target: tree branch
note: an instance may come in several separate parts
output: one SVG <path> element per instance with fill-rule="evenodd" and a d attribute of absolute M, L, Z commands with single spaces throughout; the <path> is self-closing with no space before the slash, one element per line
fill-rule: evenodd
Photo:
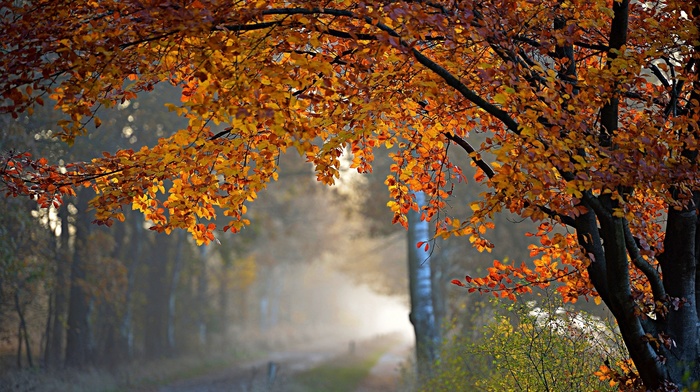
<path fill-rule="evenodd" d="M 633 263 L 638 269 L 642 271 L 649 281 L 655 301 L 664 301 L 667 297 L 660 274 L 656 270 L 651 264 L 644 260 L 637 245 L 629 227 L 627 220 L 624 220 L 624 228 L 625 244 Z"/>
<path fill-rule="evenodd" d="M 469 101 L 499 120 L 511 131 L 519 135 L 520 131 L 518 122 L 508 115 L 508 113 L 487 101 L 463 84 L 460 80 L 447 70 L 432 60 L 416 49 L 412 47 L 411 51 L 417 61 L 441 77 L 448 85 L 456 90 Z"/>
<path fill-rule="evenodd" d="M 265 10 L 260 14 L 264 16 L 277 15 L 310 15 L 317 14 L 339 16 L 355 19 L 363 19 L 367 24 L 372 25 L 394 37 L 399 38 L 399 43 L 413 55 L 418 62 L 442 78 L 451 87 L 458 91 L 463 97 L 502 122 L 508 129 L 517 134 L 520 134 L 519 125 L 508 113 L 495 105 L 487 101 L 469 88 L 450 72 L 426 56 L 417 49 L 406 43 L 395 30 L 383 23 L 374 21 L 368 16 L 362 17 L 352 12 L 352 11 L 328 8 L 282 8 Z M 360 39 L 357 34 L 328 29 L 324 32 L 344 38 L 355 38 Z M 367 39 L 376 39 L 376 37 L 371 35 L 363 35 L 362 38 Z"/>
<path fill-rule="evenodd" d="M 454 142 L 469 154 L 469 156 L 472 160 L 485 174 L 489 178 L 493 178 L 496 174 L 489 164 L 481 159 L 476 157 L 476 151 L 470 143 L 462 138 L 448 132 L 444 134 L 448 139 Z M 562 223 L 575 228 L 575 220 L 568 216 L 560 214 L 544 206 L 535 204 L 528 201 L 524 200 L 525 207 L 533 206 L 539 209 L 551 218 L 558 218 Z"/>
<path fill-rule="evenodd" d="M 496 175 L 494 171 L 490 165 L 481 159 L 476 157 L 474 154 L 476 151 L 471 144 L 467 141 L 453 134 L 453 133 L 448 132 L 444 134 L 448 139 L 454 142 L 459 146 L 466 151 L 472 160 L 485 174 L 489 179 Z"/>

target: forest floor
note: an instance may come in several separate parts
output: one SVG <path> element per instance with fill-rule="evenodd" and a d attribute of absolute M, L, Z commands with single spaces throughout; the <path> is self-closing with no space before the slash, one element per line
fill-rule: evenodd
<path fill-rule="evenodd" d="M 179 381 L 165 386 L 142 389 L 138 392 L 329 392 L 390 392 L 397 391 L 401 381 L 400 366 L 410 357 L 412 344 L 405 342 L 394 336 L 383 336 L 354 344 L 354 350 L 347 346 L 329 345 L 306 346 L 298 349 L 271 353 L 266 359 L 235 365 L 224 370 L 202 376 Z"/>
<path fill-rule="evenodd" d="M 115 372 L 94 369 L 81 371 L 45 372 L 38 369 L 28 369 L 17 372 L 10 372 L 0 376 L 0 392 L 156 392 L 394 392 L 403 391 L 401 368 L 405 368 L 411 359 L 413 343 L 402 339 L 397 335 L 383 335 L 374 338 L 355 342 L 342 342 L 319 339 L 312 344 L 300 345 L 293 349 L 270 350 L 253 355 L 259 359 L 249 360 L 212 356 L 182 358 L 130 365 Z"/>

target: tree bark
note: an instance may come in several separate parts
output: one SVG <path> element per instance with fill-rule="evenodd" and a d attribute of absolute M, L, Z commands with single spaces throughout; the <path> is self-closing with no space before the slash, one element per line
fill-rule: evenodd
<path fill-rule="evenodd" d="M 430 376 L 432 367 L 438 357 L 439 336 L 436 324 L 434 311 L 430 253 L 423 247 L 418 248 L 416 243 L 423 242 L 428 243 L 430 237 L 429 222 L 420 220 L 420 208 L 426 204 L 424 192 L 416 192 L 415 196 L 419 211 L 409 211 L 408 218 L 409 223 L 408 238 L 409 287 L 411 300 L 411 307 L 410 320 L 414 327 L 416 343 L 417 373 L 421 378 Z"/>
<path fill-rule="evenodd" d="M 671 209 L 668 213 L 664 252 L 660 258 L 660 262 L 664 276 L 663 283 L 672 304 L 674 299 L 678 299 L 680 304 L 677 308 L 672 306 L 664 322 L 664 332 L 673 340 L 673 344 L 667 348 L 668 352 L 665 356 L 668 363 L 667 367 L 670 379 L 675 380 L 681 380 L 686 377 L 695 380 L 700 380 L 697 367 L 698 363 L 698 315 L 695 301 L 696 291 L 696 263 L 695 244 L 697 221 L 697 214 L 695 209 L 685 209 L 681 211 Z"/>

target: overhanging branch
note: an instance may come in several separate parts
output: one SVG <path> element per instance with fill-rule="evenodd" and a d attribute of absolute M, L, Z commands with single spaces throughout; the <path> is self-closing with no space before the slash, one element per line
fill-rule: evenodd
<path fill-rule="evenodd" d="M 493 178 L 496 174 L 489 164 L 475 155 L 476 151 L 470 143 L 462 138 L 448 132 L 444 135 L 451 141 L 452 141 L 466 151 L 472 160 L 485 174 L 489 178 Z M 545 213 L 549 217 L 558 219 L 563 223 L 574 228 L 576 223 L 574 219 L 568 216 L 556 212 L 547 207 L 532 203 L 524 199 L 524 203 L 526 207 L 533 206 Z"/>
<path fill-rule="evenodd" d="M 643 258 L 631 232 L 628 221 L 624 219 L 624 228 L 625 244 L 634 265 L 641 271 L 642 271 L 649 281 L 655 301 L 664 301 L 666 298 L 666 294 L 661 277 L 657 270 Z"/>
<path fill-rule="evenodd" d="M 445 135 L 448 139 L 454 142 L 468 153 L 473 162 L 483 171 L 488 178 L 492 178 L 495 174 L 494 170 L 492 169 L 490 165 L 481 159 L 476 157 L 474 154 L 476 151 L 471 144 L 467 141 L 449 132 L 445 133 Z"/>
<path fill-rule="evenodd" d="M 519 134 L 519 124 L 503 110 L 486 100 L 470 89 L 449 71 L 429 58 L 420 51 L 403 40 L 395 30 L 383 23 L 375 21 L 367 16 L 361 16 L 351 11 L 331 8 L 282 8 L 265 10 L 260 14 L 264 16 L 283 15 L 287 16 L 294 15 L 326 15 L 351 18 L 351 19 L 362 20 L 369 25 L 372 25 L 398 39 L 401 46 L 409 52 L 421 64 L 442 78 L 451 87 L 458 91 L 463 97 L 502 122 L 512 132 Z M 323 32 L 340 38 L 353 39 L 376 40 L 376 36 L 369 34 L 359 34 L 332 29 L 327 29 Z"/>

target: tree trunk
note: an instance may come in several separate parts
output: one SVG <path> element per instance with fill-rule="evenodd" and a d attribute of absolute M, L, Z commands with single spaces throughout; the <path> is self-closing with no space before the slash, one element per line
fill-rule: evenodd
<path fill-rule="evenodd" d="M 176 351 L 175 319 L 176 307 L 176 294 L 183 262 L 183 249 L 186 242 L 185 231 L 181 230 L 174 236 L 177 240 L 176 249 L 176 253 L 174 256 L 174 262 L 169 292 L 168 305 L 168 321 L 167 325 L 168 337 L 168 351 L 170 355 L 174 355 Z"/>
<path fill-rule="evenodd" d="M 617 206 L 608 198 L 600 198 L 600 203 L 589 197 L 591 208 L 595 210 L 596 220 L 590 211 L 576 219 L 576 224 L 579 241 L 586 252 L 595 256 L 588 269 L 592 283 L 617 320 L 620 332 L 631 357 L 646 388 L 653 390 L 678 387 L 691 388 L 700 379 L 698 364 L 698 314 L 696 301 L 697 245 L 697 213 L 695 209 L 669 210 L 663 254 L 657 256 L 663 275 L 663 279 L 649 263 L 646 269 L 643 260 L 638 260 L 640 253 L 624 218 L 614 217 L 613 212 Z M 629 274 L 630 260 L 645 274 L 659 307 L 666 307 L 669 313 L 658 312 L 654 319 L 642 313 L 634 300 Z"/>
<path fill-rule="evenodd" d="M 78 193 L 75 240 L 70 280 L 70 295 L 68 307 L 68 327 L 66 345 L 66 365 L 79 368 L 84 367 L 89 364 L 91 358 L 90 353 L 90 345 L 89 299 L 85 289 L 86 279 L 87 255 L 83 253 L 88 241 L 90 226 L 90 220 L 88 212 L 88 201 L 90 197 L 89 190 L 81 189 Z"/>
<path fill-rule="evenodd" d="M 430 237 L 429 222 L 420 220 L 420 211 L 411 210 L 408 215 L 409 227 L 408 231 L 409 285 L 411 301 L 411 307 L 410 320 L 414 327 L 416 344 L 417 371 L 420 378 L 430 376 L 432 367 L 438 356 L 439 334 L 436 326 L 433 301 L 430 254 L 424 247 L 417 248 L 417 243 L 422 242 L 428 243 Z M 424 192 L 415 192 L 416 204 L 421 208 L 426 202 Z"/>
<path fill-rule="evenodd" d="M 665 355 L 670 379 L 676 381 L 686 379 L 692 381 L 700 380 L 698 357 L 698 314 L 696 300 L 696 282 L 697 264 L 696 243 L 698 219 L 696 209 L 687 209 L 680 211 L 671 208 L 668 214 L 666 233 L 663 255 L 659 258 L 664 277 L 663 282 L 666 292 L 671 302 L 671 308 L 661 328 L 663 332 L 673 339 L 674 344 L 667 348 Z M 674 299 L 679 299 L 680 305 L 676 308 L 673 304 Z M 677 385 L 691 386 L 684 382 Z"/>
<path fill-rule="evenodd" d="M 700 347 L 698 341 L 698 293 L 696 278 L 700 253 L 698 226 L 698 207 L 700 203 L 700 194 L 695 192 L 682 209 L 669 205 L 663 253 L 655 256 L 661 268 L 661 273 L 644 258 L 625 218 L 615 216 L 615 212 L 621 208 L 619 202 L 606 195 L 595 197 L 589 192 L 584 198 L 584 204 L 590 211 L 576 220 L 578 239 L 584 249 L 595 257 L 588 270 L 592 283 L 615 316 L 626 346 L 647 390 L 658 390 L 696 389 L 700 376 Z M 618 129 L 619 97 L 613 95 L 603 107 L 600 114 L 600 139 L 602 145 L 614 149 L 614 137 Z M 613 17 L 610 29 L 609 48 L 620 49 L 626 44 L 630 1 L 613 2 Z M 645 277 L 654 297 L 655 314 L 652 318 L 640 311 L 630 280 L 630 261 Z M 700 84 L 695 79 L 687 110 L 692 113 L 700 98 Z M 695 163 L 698 155 L 696 150 L 687 149 L 682 152 L 682 156 Z M 680 201 L 676 184 L 669 184 L 669 193 Z M 629 196 L 630 191 L 621 187 L 616 190 L 623 198 Z M 619 55 L 611 50 L 608 55 L 609 64 Z M 700 7 L 693 8 L 693 18 L 700 16 Z M 590 214 L 593 210 L 601 229 Z M 695 65 L 696 73 L 700 73 L 700 67 Z M 691 127 L 690 133 L 697 135 Z"/>
<path fill-rule="evenodd" d="M 168 251 L 170 248 L 170 237 L 161 233 L 155 235 L 156 239 L 154 246 L 150 251 L 151 255 L 148 262 L 148 284 L 146 310 L 145 341 L 145 356 L 150 359 L 160 358 L 167 354 L 168 349 L 167 336 L 167 322 L 169 281 L 168 266 L 169 258 L 172 253 Z"/>
<path fill-rule="evenodd" d="M 200 350 L 206 350 L 208 341 L 208 326 L 207 319 L 208 289 L 207 268 L 208 248 L 204 245 L 200 247 L 200 274 L 198 280 L 197 289 L 198 317 L 198 333 Z"/>
<path fill-rule="evenodd" d="M 58 214 L 61 224 L 61 231 L 60 235 L 57 239 L 56 252 L 57 256 L 56 261 L 55 279 L 53 287 L 53 303 L 51 321 L 50 335 L 48 336 L 46 362 L 48 368 L 53 369 L 60 367 L 63 363 L 63 350 L 65 343 L 65 331 L 67 304 L 67 295 L 68 279 L 71 256 L 69 245 L 70 234 L 67 203 L 65 203 L 58 209 Z"/>
<path fill-rule="evenodd" d="M 129 360 L 133 358 L 134 354 L 134 344 L 133 321 L 134 306 L 132 297 L 135 288 L 136 274 L 136 270 L 141 265 L 144 238 L 143 237 L 143 217 L 139 214 L 131 214 L 132 227 L 130 233 L 129 250 L 125 258 L 124 262 L 127 269 L 127 285 L 125 293 L 124 306 L 123 315 L 119 327 L 119 349 L 118 354 L 121 360 Z"/>
<path fill-rule="evenodd" d="M 97 308 L 96 323 L 92 330 L 99 331 L 99 337 L 96 341 L 100 343 L 95 352 L 96 356 L 95 360 L 101 367 L 105 367 L 109 369 L 113 369 L 124 359 L 119 355 L 120 349 L 119 327 L 121 320 L 119 313 L 122 304 L 115 298 L 111 299 L 106 299 L 95 304 Z M 128 250 L 126 243 L 127 239 L 126 224 L 119 222 L 111 228 L 104 228 L 105 232 L 112 236 L 114 240 L 114 246 L 109 255 L 114 262 L 119 261 L 123 266 Z M 121 292 L 127 289 L 124 287 L 120 287 Z"/>
<path fill-rule="evenodd" d="M 432 294 L 434 310 L 435 326 L 437 335 L 437 339 L 440 343 L 442 341 L 443 325 L 444 320 L 447 315 L 447 311 L 446 290 L 449 285 L 445 280 L 447 262 L 445 252 L 441 252 L 431 258 L 431 264 Z"/>
<path fill-rule="evenodd" d="M 48 302 L 48 307 L 46 317 L 46 322 L 44 328 L 44 333 L 41 340 L 40 345 L 40 350 L 43 346 L 43 360 L 45 368 L 50 368 L 48 363 L 50 354 L 50 339 L 52 335 L 52 330 L 54 310 L 54 303 L 55 299 L 53 293 L 49 293 Z"/>
<path fill-rule="evenodd" d="M 21 361 L 22 341 L 24 341 L 24 345 L 28 364 L 29 368 L 33 367 L 33 361 L 31 351 L 31 346 L 29 340 L 29 336 L 27 330 L 26 321 L 20 304 L 19 295 L 20 289 L 17 289 L 14 294 L 14 299 L 15 307 L 17 314 L 19 318 L 18 333 L 18 345 L 17 360 L 18 368 L 21 368 Z"/>

